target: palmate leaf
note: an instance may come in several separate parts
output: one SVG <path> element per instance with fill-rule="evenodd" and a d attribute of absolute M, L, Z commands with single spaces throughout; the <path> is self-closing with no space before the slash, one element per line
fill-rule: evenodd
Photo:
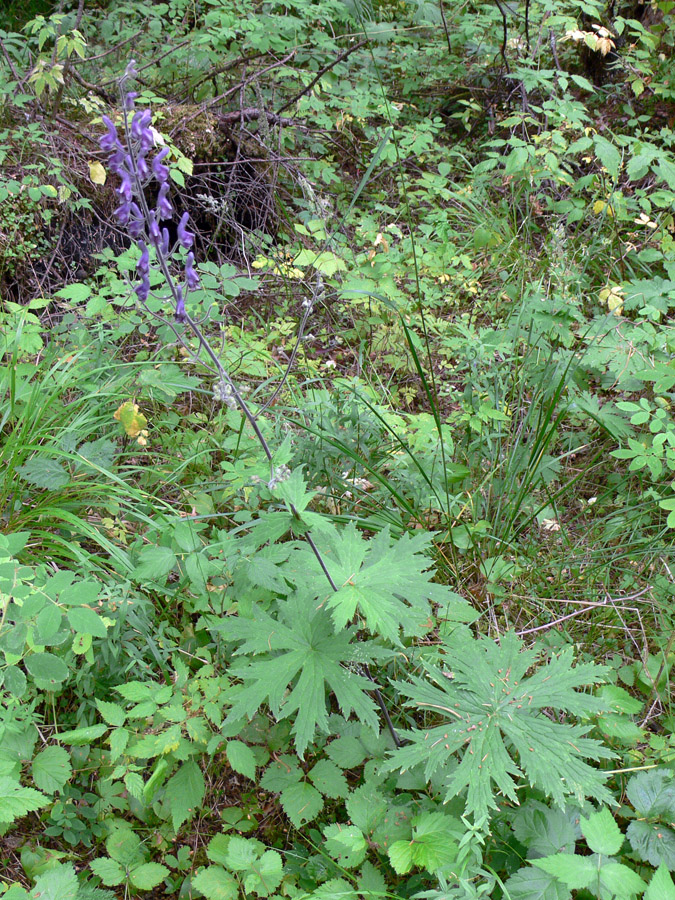
<path fill-rule="evenodd" d="M 605 788 L 603 773 L 584 762 L 613 756 L 600 742 L 584 737 L 588 727 L 554 722 L 542 712 L 547 707 L 581 716 L 597 713 L 604 705 L 591 695 L 579 692 L 575 689 L 601 681 L 605 670 L 592 664 L 573 666 L 571 652 L 565 652 L 527 676 L 536 659 L 535 653 L 524 649 L 521 641 L 512 631 L 503 636 L 501 645 L 487 639 L 474 640 L 467 629 L 457 629 L 446 647 L 447 670 L 428 665 L 428 679 L 416 677 L 409 683 L 397 683 L 399 690 L 412 699 L 408 705 L 438 713 L 446 722 L 408 735 L 412 743 L 396 752 L 389 767 L 403 770 L 422 763 L 427 777 L 448 770 L 446 801 L 467 789 L 467 810 L 479 818 L 496 806 L 495 794 L 497 790 L 517 804 L 517 781 L 523 777 L 563 807 L 566 795 L 587 796 L 611 804 L 613 795 Z M 462 759 L 455 767 L 455 753 Z"/>
<path fill-rule="evenodd" d="M 388 527 L 371 539 L 364 537 L 351 525 L 341 531 L 331 529 L 322 534 L 321 553 L 328 571 L 338 591 L 332 591 L 316 559 L 308 548 L 302 547 L 294 553 L 293 561 L 304 575 L 303 582 L 314 572 L 311 587 L 330 611 L 336 628 L 342 629 L 357 616 L 363 620 L 372 634 L 381 636 L 396 644 L 400 643 L 401 632 L 405 636 L 422 635 L 431 625 L 429 600 L 433 600 L 455 621 L 471 621 L 475 617 L 469 603 L 446 587 L 430 582 L 433 576 L 432 561 L 425 553 L 431 540 L 430 534 L 419 534 L 411 537 L 407 534 L 393 542 Z"/>
<path fill-rule="evenodd" d="M 374 702 L 367 692 L 373 688 L 368 679 L 347 667 L 353 663 L 371 661 L 373 657 L 368 642 L 352 643 L 356 629 L 346 629 L 336 634 L 329 614 L 312 596 L 295 594 L 281 604 L 279 620 L 254 605 L 251 618 L 237 617 L 228 618 L 215 625 L 231 639 L 243 641 L 236 654 L 252 657 L 234 664 L 229 671 L 245 683 L 234 699 L 227 722 L 236 722 L 245 716 L 252 717 L 263 703 L 267 703 L 275 716 L 280 720 L 295 715 L 293 730 L 298 754 L 303 755 L 317 728 L 328 733 L 327 689 L 333 692 L 343 714 L 348 717 L 352 711 L 363 722 L 378 730 L 378 719 Z"/>

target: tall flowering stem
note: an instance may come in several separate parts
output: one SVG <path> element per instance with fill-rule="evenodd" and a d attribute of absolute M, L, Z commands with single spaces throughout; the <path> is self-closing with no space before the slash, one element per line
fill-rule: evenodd
<path fill-rule="evenodd" d="M 256 415 L 249 408 L 198 324 L 188 312 L 189 294 L 200 285 L 192 248 L 196 237 L 189 227 L 189 214 L 185 211 L 176 227 L 177 242 L 170 247 L 169 229 L 161 224 L 172 218 L 174 212 L 169 195 L 170 170 L 165 161 L 171 152 L 168 147 L 157 148 L 157 135 L 152 126 L 152 115 L 149 109 L 135 110 L 136 92 L 128 90 L 128 84 L 138 75 L 132 59 L 119 82 L 122 105 L 122 134 L 121 139 L 113 121 L 105 115 L 101 117 L 107 132 L 99 140 L 100 148 L 109 154 L 108 167 L 121 180 L 117 192 L 121 202 L 113 215 L 135 241 L 141 255 L 135 268 L 139 279 L 134 288 L 138 301 L 153 315 L 158 315 L 147 306 L 150 295 L 150 247 L 154 250 L 157 263 L 167 285 L 172 303 L 174 322 L 187 327 L 194 334 L 200 349 L 209 359 L 219 379 L 214 392 L 217 399 L 233 408 L 239 407 L 258 439 L 270 466 L 269 489 L 288 477 L 290 470 L 282 465 L 275 469 L 271 450 L 258 424 Z M 373 692 L 395 744 L 400 747 L 402 743 L 394 727 L 383 697 L 368 667 L 364 665 L 362 671 L 373 683 Z M 332 590 L 338 589 L 311 534 L 306 530 L 303 536 L 312 550 Z M 320 279 L 314 296 L 306 302 L 298 340 L 298 345 L 314 304 L 324 286 Z M 173 273 L 179 247 L 188 252 L 183 266 L 183 277 L 177 279 Z M 153 181 L 159 186 L 156 207 L 151 209 L 147 199 L 146 189 Z M 300 521 L 300 514 L 293 504 L 289 504 L 292 515 Z M 289 366 L 274 396 L 279 392 L 290 370 Z M 291 363 L 295 360 L 296 346 Z"/>

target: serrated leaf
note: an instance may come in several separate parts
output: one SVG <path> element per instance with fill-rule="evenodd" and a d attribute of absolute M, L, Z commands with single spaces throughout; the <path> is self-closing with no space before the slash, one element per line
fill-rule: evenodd
<path fill-rule="evenodd" d="M 40 752 L 32 761 L 31 768 L 33 779 L 37 787 L 42 791 L 52 793 L 62 788 L 71 776 L 72 770 L 69 753 L 64 748 L 56 746 L 51 746 Z"/>
<path fill-rule="evenodd" d="M 664 823 L 653 823 L 637 820 L 629 823 L 626 833 L 632 848 L 640 858 L 648 862 L 655 867 L 665 864 L 671 870 L 675 870 L 675 831 Z"/>
<path fill-rule="evenodd" d="M 24 695 L 27 687 L 27 680 L 25 675 L 21 669 L 16 666 L 9 666 L 4 671 L 4 675 L 3 686 L 14 698 L 19 699 Z"/>
<path fill-rule="evenodd" d="M 299 828 L 304 824 L 314 819 L 323 808 L 323 800 L 319 792 L 311 785 L 301 782 L 290 786 L 282 791 L 280 799 L 284 811 L 295 827 Z"/>
<path fill-rule="evenodd" d="M 395 644 L 400 644 L 401 634 L 410 636 L 423 634 L 430 624 L 430 599 L 437 599 L 440 604 L 445 590 L 439 585 L 432 584 L 432 561 L 423 554 L 429 543 L 429 536 L 421 534 L 412 537 L 407 534 L 393 542 L 387 527 L 372 538 L 363 537 L 353 524 L 341 531 L 329 530 L 322 537 L 322 550 L 325 564 L 338 591 L 330 591 L 325 585 L 325 577 L 313 555 L 304 548 L 297 554 L 305 573 L 316 571 L 316 590 L 320 592 L 320 599 L 330 611 L 337 630 L 345 628 L 357 615 L 364 620 L 371 633 L 380 635 Z"/>
<path fill-rule="evenodd" d="M 543 857 L 563 852 L 573 852 L 575 844 L 575 832 L 572 823 L 562 810 L 548 807 L 538 801 L 530 800 L 517 811 L 512 823 L 513 831 L 517 839 L 528 848 L 528 858 Z"/>
<path fill-rule="evenodd" d="M 355 736 L 345 735 L 332 741 L 327 745 L 326 750 L 329 757 L 342 769 L 351 769 L 361 764 L 368 755 L 362 743 Z"/>
<path fill-rule="evenodd" d="M 675 886 L 666 866 L 662 864 L 654 874 L 644 895 L 643 900 L 675 900 Z"/>
<path fill-rule="evenodd" d="M 408 873 L 414 866 L 412 843 L 408 841 L 396 841 L 391 846 L 388 851 L 389 860 L 396 873 L 400 875 Z"/>
<path fill-rule="evenodd" d="M 70 608 L 67 612 L 67 617 L 70 625 L 73 630 L 81 634 L 90 634 L 92 637 L 103 638 L 107 637 L 107 627 L 100 616 L 93 610 L 87 607 L 82 606 Z"/>
<path fill-rule="evenodd" d="M 621 155 L 618 149 L 605 138 L 597 134 L 594 138 L 595 154 L 612 178 L 617 178 L 621 161 Z"/>
<path fill-rule="evenodd" d="M 31 895 L 34 900 L 69 900 L 76 900 L 79 885 L 76 873 L 73 865 L 60 863 L 36 879 Z"/>
<path fill-rule="evenodd" d="M 605 807 L 587 818 L 582 817 L 580 821 L 581 830 L 589 847 L 593 852 L 607 856 L 613 856 L 618 854 L 624 839 L 622 834 L 609 809 Z"/>
<path fill-rule="evenodd" d="M 338 862 L 338 864 L 346 868 L 352 868 L 361 864 L 365 858 L 368 848 L 368 844 L 359 828 L 353 825 L 343 825 L 335 823 L 324 828 L 325 847 L 330 856 Z"/>
<path fill-rule="evenodd" d="M 193 886 L 202 893 L 207 900 L 236 900 L 239 896 L 239 884 L 224 868 L 214 865 L 201 870 L 192 880 Z"/>
<path fill-rule="evenodd" d="M 318 761 L 309 772 L 309 778 L 318 790 L 324 795 L 332 799 L 347 798 L 349 791 L 349 787 L 346 778 L 336 764 L 324 759 Z"/>
<path fill-rule="evenodd" d="M 38 454 L 18 468 L 18 472 L 26 482 L 38 488 L 49 490 L 57 490 L 70 483 L 71 478 L 64 465 L 56 460 Z"/>
<path fill-rule="evenodd" d="M 167 783 L 165 791 L 165 797 L 171 812 L 174 831 L 178 831 L 182 824 L 192 818 L 202 804 L 205 792 L 205 781 L 200 768 L 192 759 L 182 764 L 178 771 Z"/>
<path fill-rule="evenodd" d="M 268 897 L 279 885 L 283 878 L 283 865 L 281 855 L 273 850 L 266 850 L 259 859 L 254 860 L 244 878 L 244 892 L 248 898 L 252 893 L 262 897 Z"/>
<path fill-rule="evenodd" d="M 521 868 L 505 882 L 505 896 L 513 900 L 570 900 L 571 894 L 568 888 L 549 873 L 532 868 Z"/>
<path fill-rule="evenodd" d="M 611 793 L 604 787 L 605 775 L 584 761 L 611 757 L 613 753 L 597 741 L 585 737 L 588 727 L 551 721 L 543 712 L 548 707 L 587 717 L 604 706 L 595 697 L 575 689 L 601 681 L 605 670 L 592 664 L 573 666 L 571 651 L 566 651 L 528 674 L 536 662 L 536 653 L 526 649 L 514 632 L 506 632 L 499 644 L 486 638 L 475 640 L 467 629 L 459 627 L 447 643 L 443 669 L 427 665 L 428 680 L 414 675 L 409 682 L 397 682 L 397 688 L 411 699 L 410 706 L 432 711 L 447 719 L 442 725 L 409 733 L 411 744 L 396 751 L 388 767 L 404 770 L 423 764 L 426 777 L 448 770 L 446 801 L 467 789 L 467 810 L 480 818 L 488 814 L 488 808 L 496 808 L 495 789 L 517 803 L 517 782 L 524 777 L 563 807 L 567 795 L 592 796 L 604 803 L 614 802 Z M 459 766 L 454 767 L 455 754 L 462 756 Z"/>
<path fill-rule="evenodd" d="M 126 718 L 126 714 L 122 707 L 115 703 L 110 702 L 97 699 L 96 704 L 100 714 L 106 723 L 112 726 L 119 727 L 123 726 Z"/>
<path fill-rule="evenodd" d="M 88 726 L 61 733 L 57 736 L 60 742 L 75 746 L 83 746 L 91 743 L 97 740 L 105 734 L 108 730 L 108 726 L 102 723 L 92 726 Z"/>
<path fill-rule="evenodd" d="M 118 759 L 127 747 L 130 735 L 126 729 L 122 728 L 117 728 L 111 732 L 108 738 L 110 749 L 111 761 L 114 762 Z"/>
<path fill-rule="evenodd" d="M 170 875 L 170 870 L 165 866 L 159 863 L 149 862 L 141 865 L 131 870 L 130 875 L 130 883 L 140 890 L 150 890 L 161 884 L 164 879 Z"/>
<path fill-rule="evenodd" d="M 140 864 L 144 858 L 140 837 L 126 824 L 114 829 L 106 840 L 106 849 L 110 857 L 126 868 Z"/>
<path fill-rule="evenodd" d="M 49 798 L 35 789 L 24 787 L 15 779 L 8 776 L 0 776 L 0 823 L 10 824 L 15 820 L 25 815 L 29 812 L 36 811 L 51 802 Z"/>
<path fill-rule="evenodd" d="M 223 848 L 227 842 L 225 857 L 227 867 L 234 871 L 246 871 L 258 857 L 263 846 L 258 840 L 236 836 L 228 837 L 221 834 L 218 838 L 224 838 L 222 845 Z M 216 841 L 214 838 L 209 847 L 209 856 L 213 859 L 217 859 L 215 847 Z M 220 847 L 217 854 L 220 855 Z"/>
<path fill-rule="evenodd" d="M 46 682 L 55 686 L 64 682 L 69 676 L 69 670 L 63 660 L 51 653 L 45 652 L 43 653 L 37 653 L 27 656 L 24 663 L 30 675 L 42 682 Z"/>
<path fill-rule="evenodd" d="M 107 857 L 101 857 L 90 862 L 90 868 L 101 880 L 104 885 L 111 887 L 122 883 L 125 879 L 125 871 L 119 863 Z"/>
<path fill-rule="evenodd" d="M 598 867 L 597 880 L 593 887 L 594 893 L 601 897 L 605 896 L 632 897 L 643 892 L 646 887 L 645 882 L 631 869 L 618 862 L 604 862 Z"/>
<path fill-rule="evenodd" d="M 533 861 L 533 865 L 554 876 L 572 890 L 578 890 L 589 887 L 596 876 L 597 864 L 591 856 L 583 857 L 570 854 L 560 854 Z"/>
<path fill-rule="evenodd" d="M 261 787 L 268 791 L 275 792 L 280 792 L 290 785 L 297 783 L 301 779 L 303 774 L 297 763 L 297 759 L 287 754 L 285 754 L 273 761 L 268 765 L 260 781 Z"/>
<path fill-rule="evenodd" d="M 250 747 L 240 741 L 235 740 L 226 742 L 226 754 L 231 767 L 235 771 L 243 775 L 253 781 L 255 781 L 256 769 L 255 755 Z"/>
<path fill-rule="evenodd" d="M 133 571 L 133 577 L 140 582 L 150 581 L 165 578 L 174 568 L 177 562 L 176 554 L 169 548 L 158 546 L 147 548 L 140 553 L 138 562 Z"/>
<path fill-rule="evenodd" d="M 251 613 L 252 618 L 229 617 L 216 625 L 232 639 L 242 642 L 236 653 L 256 657 L 231 666 L 230 673 L 243 680 L 244 686 L 235 696 L 226 723 L 237 722 L 244 716 L 252 717 L 263 704 L 268 703 L 277 720 L 296 715 L 292 729 L 298 754 L 302 755 L 318 729 L 328 733 L 328 708 L 326 700 L 326 688 L 332 689 L 342 713 L 346 716 L 353 712 L 376 731 L 379 723 L 374 702 L 369 694 L 372 685 L 369 680 L 346 667 L 351 663 L 370 659 L 368 642 L 352 643 L 357 631 L 351 628 L 335 633 L 330 617 L 324 608 L 318 607 L 312 596 L 295 595 L 290 597 L 281 605 L 278 620 L 254 604 Z"/>
<path fill-rule="evenodd" d="M 404 874 L 415 866 L 423 868 L 432 873 L 454 861 L 457 855 L 458 847 L 455 838 L 461 834 L 458 821 L 442 813 L 425 813 L 415 819 L 411 841 L 395 841 L 389 849 L 389 857 L 392 865 L 398 874 Z"/>
<path fill-rule="evenodd" d="M 662 769 L 647 770 L 632 776 L 628 783 L 626 790 L 627 797 L 640 817 L 647 818 L 662 816 L 671 820 L 675 820 L 675 780 L 669 771 Z"/>

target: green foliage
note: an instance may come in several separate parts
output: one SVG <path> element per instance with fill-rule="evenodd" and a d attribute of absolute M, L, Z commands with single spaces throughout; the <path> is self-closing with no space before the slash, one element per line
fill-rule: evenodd
<path fill-rule="evenodd" d="M 107 4 L 5 4 L 0 31 L 0 355 L 0 825 L 3 899 L 97 900 L 141 896 L 317 900 L 425 897 L 429 900 L 671 900 L 675 895 L 672 674 L 673 388 L 675 138 L 670 117 L 674 36 L 671 0 L 636 5 L 554 0 L 501 4 L 289 2 L 108 0 Z M 120 123 L 113 89 L 127 47 L 143 64 L 136 107 L 151 110 L 170 153 L 175 205 L 197 224 L 200 288 L 190 294 L 190 313 L 250 406 L 249 417 L 233 407 L 201 341 L 164 314 L 165 273 L 154 273 L 148 310 L 133 306 L 137 248 L 122 249 L 107 224 L 117 184 L 95 147 L 103 112 Z"/>
<path fill-rule="evenodd" d="M 396 685 L 416 709 L 438 711 L 444 720 L 440 725 L 410 732 L 411 746 L 397 751 L 393 763 L 402 770 L 422 765 L 426 778 L 442 775 L 446 785 L 446 802 L 467 789 L 466 810 L 480 819 L 497 806 L 494 787 L 517 803 L 517 780 L 523 776 L 562 807 L 567 795 L 612 800 L 600 772 L 586 763 L 583 758 L 600 759 L 613 755 L 596 740 L 585 737 L 588 727 L 552 721 L 542 713 L 549 706 L 585 718 L 602 707 L 595 698 L 576 689 L 602 681 L 606 669 L 590 664 L 573 666 L 570 651 L 553 658 L 531 675 L 526 674 L 536 660 L 536 652 L 525 649 L 513 631 L 504 635 L 500 645 L 488 640 L 474 641 L 466 631 L 458 630 L 446 645 L 441 665 L 427 665 L 427 678 L 414 677 L 409 684 L 400 682 Z M 462 756 L 458 767 L 454 757 L 458 752 Z"/>

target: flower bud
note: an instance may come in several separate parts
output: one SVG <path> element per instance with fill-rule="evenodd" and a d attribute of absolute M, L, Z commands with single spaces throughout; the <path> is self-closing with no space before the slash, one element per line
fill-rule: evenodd
<path fill-rule="evenodd" d="M 175 314 L 175 318 L 177 322 L 182 323 L 186 321 L 186 313 L 185 304 L 182 287 L 178 286 L 176 289 L 177 295 Z"/>

